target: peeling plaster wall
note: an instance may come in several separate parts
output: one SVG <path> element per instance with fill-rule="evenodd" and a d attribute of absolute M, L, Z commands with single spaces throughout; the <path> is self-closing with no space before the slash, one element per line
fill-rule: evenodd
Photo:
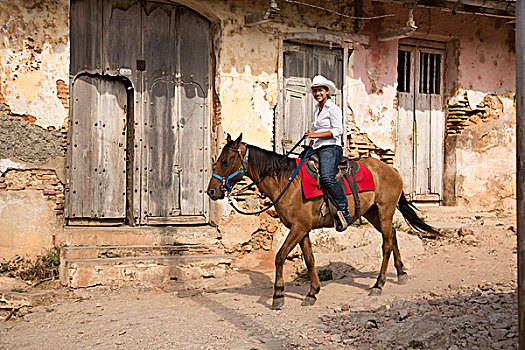
<path fill-rule="evenodd" d="M 492 100 L 497 101 L 483 111 L 471 117 L 469 125 L 458 134 L 451 137 L 455 144 L 455 162 L 456 172 L 455 191 L 458 204 L 464 205 L 473 208 L 485 209 L 510 210 L 515 208 L 516 196 L 516 161 L 515 157 L 516 143 L 516 122 L 515 105 L 513 99 L 491 95 L 487 95 L 484 100 Z"/>
<path fill-rule="evenodd" d="M 28 114 L 36 118 L 35 124 L 44 127 L 53 126 L 57 128 L 62 126 L 68 112 L 57 95 L 57 80 L 68 83 L 69 63 L 69 31 L 68 27 L 69 13 L 69 0 L 29 0 L 21 2 L 16 0 L 5 0 L 0 3 L 1 36 L 0 49 L 0 94 L 12 113 L 20 115 Z"/>
<path fill-rule="evenodd" d="M 447 136 L 445 140 L 445 199 L 448 204 L 463 204 L 472 208 L 501 209 L 513 207 L 515 200 L 515 107 L 513 103 L 515 87 L 515 61 L 514 32 L 505 19 L 475 15 L 455 14 L 438 10 L 416 7 L 414 11 L 415 22 L 418 28 L 413 38 L 446 42 L 445 73 L 445 93 L 444 106 L 453 103 L 455 98 L 466 94 L 470 108 L 476 110 L 486 95 L 498 96 L 506 108 L 499 112 L 489 108 L 487 112 L 497 116 L 489 121 L 474 122 L 457 135 Z M 404 27 L 409 9 L 389 4 L 366 2 L 364 11 L 369 15 L 395 15 L 382 20 L 365 22 L 360 34 L 370 35 L 371 41 L 369 49 L 357 46 L 351 58 L 348 82 L 349 106 L 354 117 L 354 133 L 364 133 L 376 147 L 395 150 L 397 113 L 395 99 L 397 84 L 397 55 L 398 39 L 380 43 L 375 40 L 375 34 L 385 30 Z M 504 160 L 498 155 L 505 154 Z"/>
<path fill-rule="evenodd" d="M 348 77 L 348 104 L 352 112 L 356 127 L 355 131 L 366 133 L 372 140 L 376 146 L 385 150 L 394 150 L 396 139 L 395 129 L 397 117 L 397 111 L 394 103 L 396 95 L 397 81 L 397 41 L 382 42 L 372 41 L 369 49 L 357 44 L 352 55 L 350 69 L 350 77 Z"/>
<path fill-rule="evenodd" d="M 218 81 L 219 97 L 221 102 L 222 128 L 234 135 L 243 134 L 243 140 L 249 143 L 259 145 L 266 148 L 272 148 L 274 108 L 277 102 L 277 77 L 276 68 L 278 56 L 278 41 L 275 35 L 267 35 L 256 29 L 241 29 L 237 26 L 225 26 L 221 43 L 221 58 L 218 75 Z"/>
<path fill-rule="evenodd" d="M 8 259 L 16 255 L 34 257 L 53 245 L 54 236 L 63 224 L 63 214 L 65 171 L 64 127 L 68 114 L 67 88 L 69 80 L 69 0 L 28 0 L 24 1 L 4 0 L 0 2 L 0 140 L 0 259 Z"/>

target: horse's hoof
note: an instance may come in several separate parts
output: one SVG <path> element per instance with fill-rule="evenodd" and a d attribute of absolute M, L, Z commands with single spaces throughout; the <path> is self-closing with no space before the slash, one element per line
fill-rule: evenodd
<path fill-rule="evenodd" d="M 378 296 L 382 294 L 382 289 L 377 287 L 373 287 L 370 289 L 369 296 Z"/>
<path fill-rule="evenodd" d="M 273 298 L 272 307 L 273 310 L 280 310 L 281 308 L 284 304 L 284 296 L 279 296 L 281 297 L 275 297 Z"/>
<path fill-rule="evenodd" d="M 406 284 L 408 280 L 408 275 L 405 271 L 405 273 L 399 274 L 398 277 L 398 283 L 401 284 Z"/>
<path fill-rule="evenodd" d="M 306 296 L 304 300 L 302 301 L 301 306 L 313 306 L 317 300 L 315 296 Z"/>

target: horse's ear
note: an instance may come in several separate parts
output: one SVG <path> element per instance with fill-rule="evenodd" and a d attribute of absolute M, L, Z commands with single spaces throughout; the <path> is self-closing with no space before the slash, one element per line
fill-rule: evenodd
<path fill-rule="evenodd" d="M 230 142 L 231 140 L 231 135 L 228 133 L 226 138 L 227 142 Z"/>
<path fill-rule="evenodd" d="M 242 139 L 242 132 L 236 140 L 235 139 L 235 144 L 239 145 L 241 143 Z"/>

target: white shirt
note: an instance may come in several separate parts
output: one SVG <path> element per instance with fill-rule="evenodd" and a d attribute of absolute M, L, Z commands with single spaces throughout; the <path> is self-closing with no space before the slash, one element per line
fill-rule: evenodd
<path fill-rule="evenodd" d="M 314 120 L 312 124 L 311 130 L 318 133 L 329 131 L 334 135 L 330 138 L 314 138 L 313 148 L 316 149 L 326 145 L 335 145 L 342 146 L 341 140 L 341 136 L 343 133 L 343 125 L 342 110 L 329 98 L 325 103 L 320 113 L 319 112 L 319 104 L 317 104 L 314 113 Z"/>

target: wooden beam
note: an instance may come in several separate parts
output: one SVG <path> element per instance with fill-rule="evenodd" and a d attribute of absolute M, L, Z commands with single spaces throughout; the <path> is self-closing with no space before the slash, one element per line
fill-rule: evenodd
<path fill-rule="evenodd" d="M 471 14 L 507 18 L 515 18 L 515 2 L 509 1 L 500 1 L 464 0 L 418 0 L 416 6 L 420 7 L 441 9 L 441 10 L 464 14 Z M 407 1 L 395 0 L 391 1 L 387 0 L 372 0 L 376 2 L 395 3 L 401 5 L 405 5 Z"/>
<path fill-rule="evenodd" d="M 517 11 L 516 40 L 516 94 L 517 146 L 517 175 L 516 179 L 517 201 L 517 236 L 518 258 L 518 298 L 519 350 L 525 350 L 525 306 L 524 302 L 525 296 L 525 195 L 525 109 L 525 78 L 523 75 L 525 64 L 525 5 L 524 1 L 518 1 Z"/>

